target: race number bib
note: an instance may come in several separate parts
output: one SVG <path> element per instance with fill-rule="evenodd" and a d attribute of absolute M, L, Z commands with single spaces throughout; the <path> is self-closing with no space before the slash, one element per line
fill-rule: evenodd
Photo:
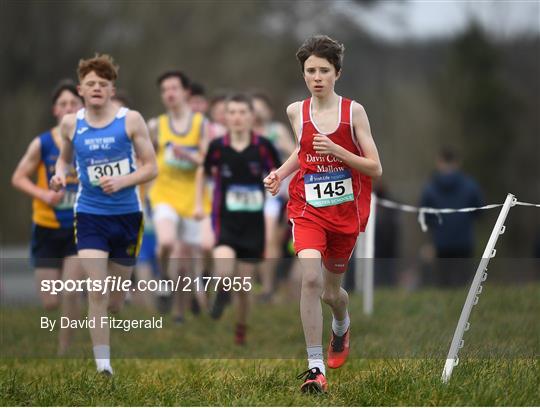
<path fill-rule="evenodd" d="M 172 167 L 183 170 L 192 170 L 196 168 L 195 164 L 189 160 L 185 158 L 177 157 L 174 151 L 173 144 L 169 143 L 165 148 L 164 153 L 164 160 L 166 164 Z M 192 152 L 198 150 L 193 148 L 182 146 L 184 150 Z"/>
<path fill-rule="evenodd" d="M 264 194 L 258 185 L 232 185 L 228 187 L 226 195 L 226 206 L 227 210 L 233 212 L 238 211 L 253 212 L 262 211 L 264 203 Z"/>
<path fill-rule="evenodd" d="M 88 175 L 90 183 L 95 186 L 99 184 L 99 179 L 104 176 L 124 176 L 130 174 L 130 168 L 129 161 L 127 158 L 122 160 L 110 162 L 105 162 L 100 164 L 92 165 L 87 167 Z"/>
<path fill-rule="evenodd" d="M 77 191 L 65 191 L 64 195 L 62 199 L 58 204 L 53 207 L 58 210 L 62 210 L 73 209 L 74 205 L 76 199 Z"/>
<path fill-rule="evenodd" d="M 306 199 L 308 203 L 314 207 L 326 207 L 340 204 L 354 200 L 351 175 L 348 170 L 336 172 L 324 173 L 306 174 L 304 177 Z"/>

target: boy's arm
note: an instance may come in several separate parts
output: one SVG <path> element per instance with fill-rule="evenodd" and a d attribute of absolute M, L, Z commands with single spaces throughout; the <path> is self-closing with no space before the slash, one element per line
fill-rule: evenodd
<path fill-rule="evenodd" d="M 204 190 L 206 179 L 204 168 L 201 164 L 197 168 L 195 178 L 196 189 L 195 194 L 195 208 L 193 216 L 196 220 L 200 220 L 204 218 L 205 214 L 204 213 L 203 199 L 204 195 Z"/>
<path fill-rule="evenodd" d="M 39 199 L 49 205 L 53 206 L 59 203 L 62 199 L 63 193 L 57 193 L 48 189 L 41 188 L 34 183 L 31 178 L 36 172 L 41 160 L 41 143 L 39 137 L 36 137 L 30 144 L 17 166 L 12 176 L 12 185 L 17 189 L 25 193 L 33 198 Z"/>
<path fill-rule="evenodd" d="M 195 211 L 193 215 L 195 219 L 203 219 L 205 215 L 203 202 L 204 196 L 204 190 L 206 182 L 206 175 L 207 171 L 211 165 L 210 161 L 212 154 L 211 150 L 213 145 L 211 147 L 207 142 L 203 146 L 204 149 L 201 164 L 199 164 L 196 171 L 195 180 L 196 185 L 195 198 Z"/>
<path fill-rule="evenodd" d="M 201 126 L 201 135 L 197 151 L 191 151 L 183 147 L 178 145 L 174 146 L 175 154 L 191 162 L 197 166 L 203 164 L 204 160 L 205 154 L 210 137 L 211 132 L 210 127 L 208 120 L 204 119 Z"/>
<path fill-rule="evenodd" d="M 50 181 L 50 188 L 55 191 L 59 191 L 66 186 L 66 175 L 70 166 L 73 161 L 73 149 L 72 138 L 75 130 L 76 118 L 75 114 L 69 114 L 64 116 L 60 124 L 60 130 L 61 142 L 60 153 L 55 166 L 55 174 Z"/>
<path fill-rule="evenodd" d="M 147 126 L 149 134 L 150 140 L 156 152 L 157 152 L 158 148 L 158 118 L 152 118 L 147 122 Z"/>

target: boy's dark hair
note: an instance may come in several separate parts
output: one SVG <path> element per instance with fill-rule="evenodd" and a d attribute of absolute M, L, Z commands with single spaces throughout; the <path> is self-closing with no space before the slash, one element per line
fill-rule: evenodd
<path fill-rule="evenodd" d="M 62 79 L 55 87 L 52 92 L 51 97 L 52 105 L 55 105 L 58 99 L 64 91 L 68 91 L 78 98 L 82 101 L 82 99 L 78 93 L 77 88 L 75 82 L 70 79 Z"/>
<path fill-rule="evenodd" d="M 124 107 L 128 107 L 132 105 L 131 100 L 128 95 L 126 91 L 122 89 L 116 89 L 115 95 L 110 99 L 115 100 L 121 103 Z"/>
<path fill-rule="evenodd" d="M 177 78 L 180 80 L 181 84 L 184 89 L 190 89 L 191 83 L 187 75 L 182 72 L 178 70 L 169 70 L 171 71 L 166 71 L 159 76 L 156 81 L 158 86 L 160 86 L 164 80 L 171 78 Z"/>
<path fill-rule="evenodd" d="M 220 93 L 215 95 L 210 99 L 208 109 L 209 115 L 213 113 L 214 107 L 220 103 L 225 102 L 226 102 L 227 98 L 226 94 L 224 93 Z"/>
<path fill-rule="evenodd" d="M 458 163 L 459 159 L 459 155 L 455 149 L 449 146 L 443 146 L 439 151 L 438 155 L 440 160 L 445 163 L 450 164 L 454 164 Z"/>
<path fill-rule="evenodd" d="M 260 91 L 256 91 L 251 94 L 252 99 L 257 99 L 263 101 L 271 110 L 273 109 L 273 105 L 271 100 L 269 96 L 265 93 Z"/>
<path fill-rule="evenodd" d="M 318 57 L 327 59 L 332 64 L 336 70 L 336 73 L 339 73 L 342 67 L 343 58 L 345 49 L 344 45 L 325 35 L 315 35 L 306 40 L 297 51 L 296 56 L 301 65 L 302 73 L 304 70 L 304 65 L 306 60 L 312 55 L 314 55 Z"/>
<path fill-rule="evenodd" d="M 254 111 L 252 99 L 246 94 L 242 93 L 236 93 L 231 95 L 226 98 L 226 103 L 233 102 L 239 103 L 243 103 L 247 105 L 250 111 Z"/>
<path fill-rule="evenodd" d="M 190 86 L 190 92 L 191 96 L 204 96 L 206 95 L 205 88 L 201 83 L 197 82 L 192 82 Z"/>

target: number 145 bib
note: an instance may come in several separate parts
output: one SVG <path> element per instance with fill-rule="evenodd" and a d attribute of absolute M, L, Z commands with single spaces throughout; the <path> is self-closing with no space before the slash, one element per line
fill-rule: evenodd
<path fill-rule="evenodd" d="M 354 200 L 351 175 L 347 169 L 343 171 L 324 173 L 306 174 L 304 178 L 306 201 L 314 207 L 326 207 L 340 204 Z"/>

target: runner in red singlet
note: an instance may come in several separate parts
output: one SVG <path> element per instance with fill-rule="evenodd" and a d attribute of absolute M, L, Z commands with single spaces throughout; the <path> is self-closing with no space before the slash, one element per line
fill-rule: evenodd
<path fill-rule="evenodd" d="M 323 319 L 320 299 L 330 306 L 333 314 L 331 343 L 328 348 L 328 367 L 337 368 L 344 364 L 349 352 L 350 321 L 348 313 L 348 294 L 340 285 L 359 233 L 364 231 L 369 215 L 371 187 L 371 178 L 382 175 L 382 169 L 365 110 L 361 105 L 336 94 L 334 90 L 335 82 L 340 76 L 344 49 L 343 45 L 326 36 L 315 36 L 310 38 L 301 46 L 296 55 L 301 66 L 304 79 L 311 94 L 311 98 L 288 105 L 287 113 L 298 142 L 296 150 L 283 165 L 264 180 L 266 188 L 274 195 L 278 193 L 282 181 L 298 169 L 290 184 L 289 191 L 288 215 L 293 227 L 294 247 L 303 269 L 300 309 L 308 356 L 308 370 L 298 377 L 305 376 L 301 391 L 325 392 L 328 387 L 325 375 L 322 347 L 322 335 Z"/>

